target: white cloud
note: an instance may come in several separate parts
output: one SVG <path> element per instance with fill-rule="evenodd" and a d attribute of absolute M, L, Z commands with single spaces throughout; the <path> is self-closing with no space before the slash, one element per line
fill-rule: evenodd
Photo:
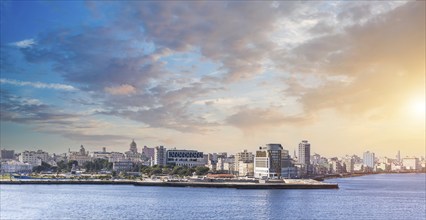
<path fill-rule="evenodd" d="M 36 41 L 33 39 L 24 39 L 26 40 L 18 41 L 11 44 L 13 45 L 20 48 L 26 48 L 31 47 L 36 44 Z"/>
<path fill-rule="evenodd" d="M 63 90 L 68 91 L 72 91 L 77 90 L 76 88 L 70 85 L 55 83 L 47 83 L 37 82 L 19 81 L 17 80 L 0 78 L 0 83 L 3 84 L 8 84 L 18 86 L 30 86 L 35 88 L 48 89 Z"/>

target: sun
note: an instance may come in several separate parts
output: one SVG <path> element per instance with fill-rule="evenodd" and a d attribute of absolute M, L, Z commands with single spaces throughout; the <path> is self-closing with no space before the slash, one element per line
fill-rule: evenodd
<path fill-rule="evenodd" d="M 425 106 L 426 104 L 424 99 L 416 98 L 418 99 L 413 99 L 410 103 L 409 109 L 410 107 L 410 113 L 417 118 L 424 118 L 425 116 Z"/>

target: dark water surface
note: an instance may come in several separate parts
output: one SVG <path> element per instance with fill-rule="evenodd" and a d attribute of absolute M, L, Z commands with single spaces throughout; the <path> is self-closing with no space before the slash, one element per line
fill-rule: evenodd
<path fill-rule="evenodd" d="M 184 188 L 150 187 L 118 185 L 0 185 L 0 219 L 426 219 L 426 174 L 381 174 L 358 177 L 327 180 L 327 182 L 339 183 L 340 189 L 336 190 L 248 190 L 205 188 Z"/>

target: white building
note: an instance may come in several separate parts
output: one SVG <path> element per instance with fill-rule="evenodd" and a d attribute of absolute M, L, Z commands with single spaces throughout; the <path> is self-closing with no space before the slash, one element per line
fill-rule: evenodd
<path fill-rule="evenodd" d="M 19 161 L 23 163 L 28 163 L 34 166 L 39 166 L 43 163 L 41 162 L 47 162 L 50 160 L 49 155 L 48 153 L 41 150 L 36 150 L 38 151 L 25 151 L 21 153 L 19 157 Z"/>
<path fill-rule="evenodd" d="M 253 177 L 254 175 L 254 162 L 240 162 L 239 164 L 238 175 L 240 176 Z"/>
<path fill-rule="evenodd" d="M 367 167 L 373 169 L 375 166 L 375 154 L 372 152 L 371 152 L 368 151 L 363 153 L 363 164 Z"/>
<path fill-rule="evenodd" d="M 1 173 L 31 173 L 34 166 L 28 163 L 25 163 L 13 160 L 8 160 L 10 161 L 2 162 L 1 165 Z"/>
<path fill-rule="evenodd" d="M 253 163 L 254 161 L 254 154 L 252 152 L 248 152 L 246 149 L 242 151 L 235 154 L 234 159 L 234 168 L 236 173 L 240 172 L 239 171 L 239 167 L 240 167 L 239 163 Z"/>
<path fill-rule="evenodd" d="M 421 166 L 420 167 L 419 159 L 415 157 L 407 157 L 402 159 L 402 163 L 406 170 L 420 170 Z"/>
<path fill-rule="evenodd" d="M 203 152 L 199 152 L 195 150 L 168 150 L 167 153 L 167 160 L 166 164 L 171 164 L 179 166 L 195 167 L 196 166 L 204 166 Z"/>

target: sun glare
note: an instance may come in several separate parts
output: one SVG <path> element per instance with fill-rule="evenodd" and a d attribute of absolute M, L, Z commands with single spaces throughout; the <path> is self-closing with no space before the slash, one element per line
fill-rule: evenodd
<path fill-rule="evenodd" d="M 426 104 L 424 99 L 416 99 L 411 101 L 410 106 L 411 114 L 417 118 L 424 118 L 425 116 L 425 106 Z"/>

